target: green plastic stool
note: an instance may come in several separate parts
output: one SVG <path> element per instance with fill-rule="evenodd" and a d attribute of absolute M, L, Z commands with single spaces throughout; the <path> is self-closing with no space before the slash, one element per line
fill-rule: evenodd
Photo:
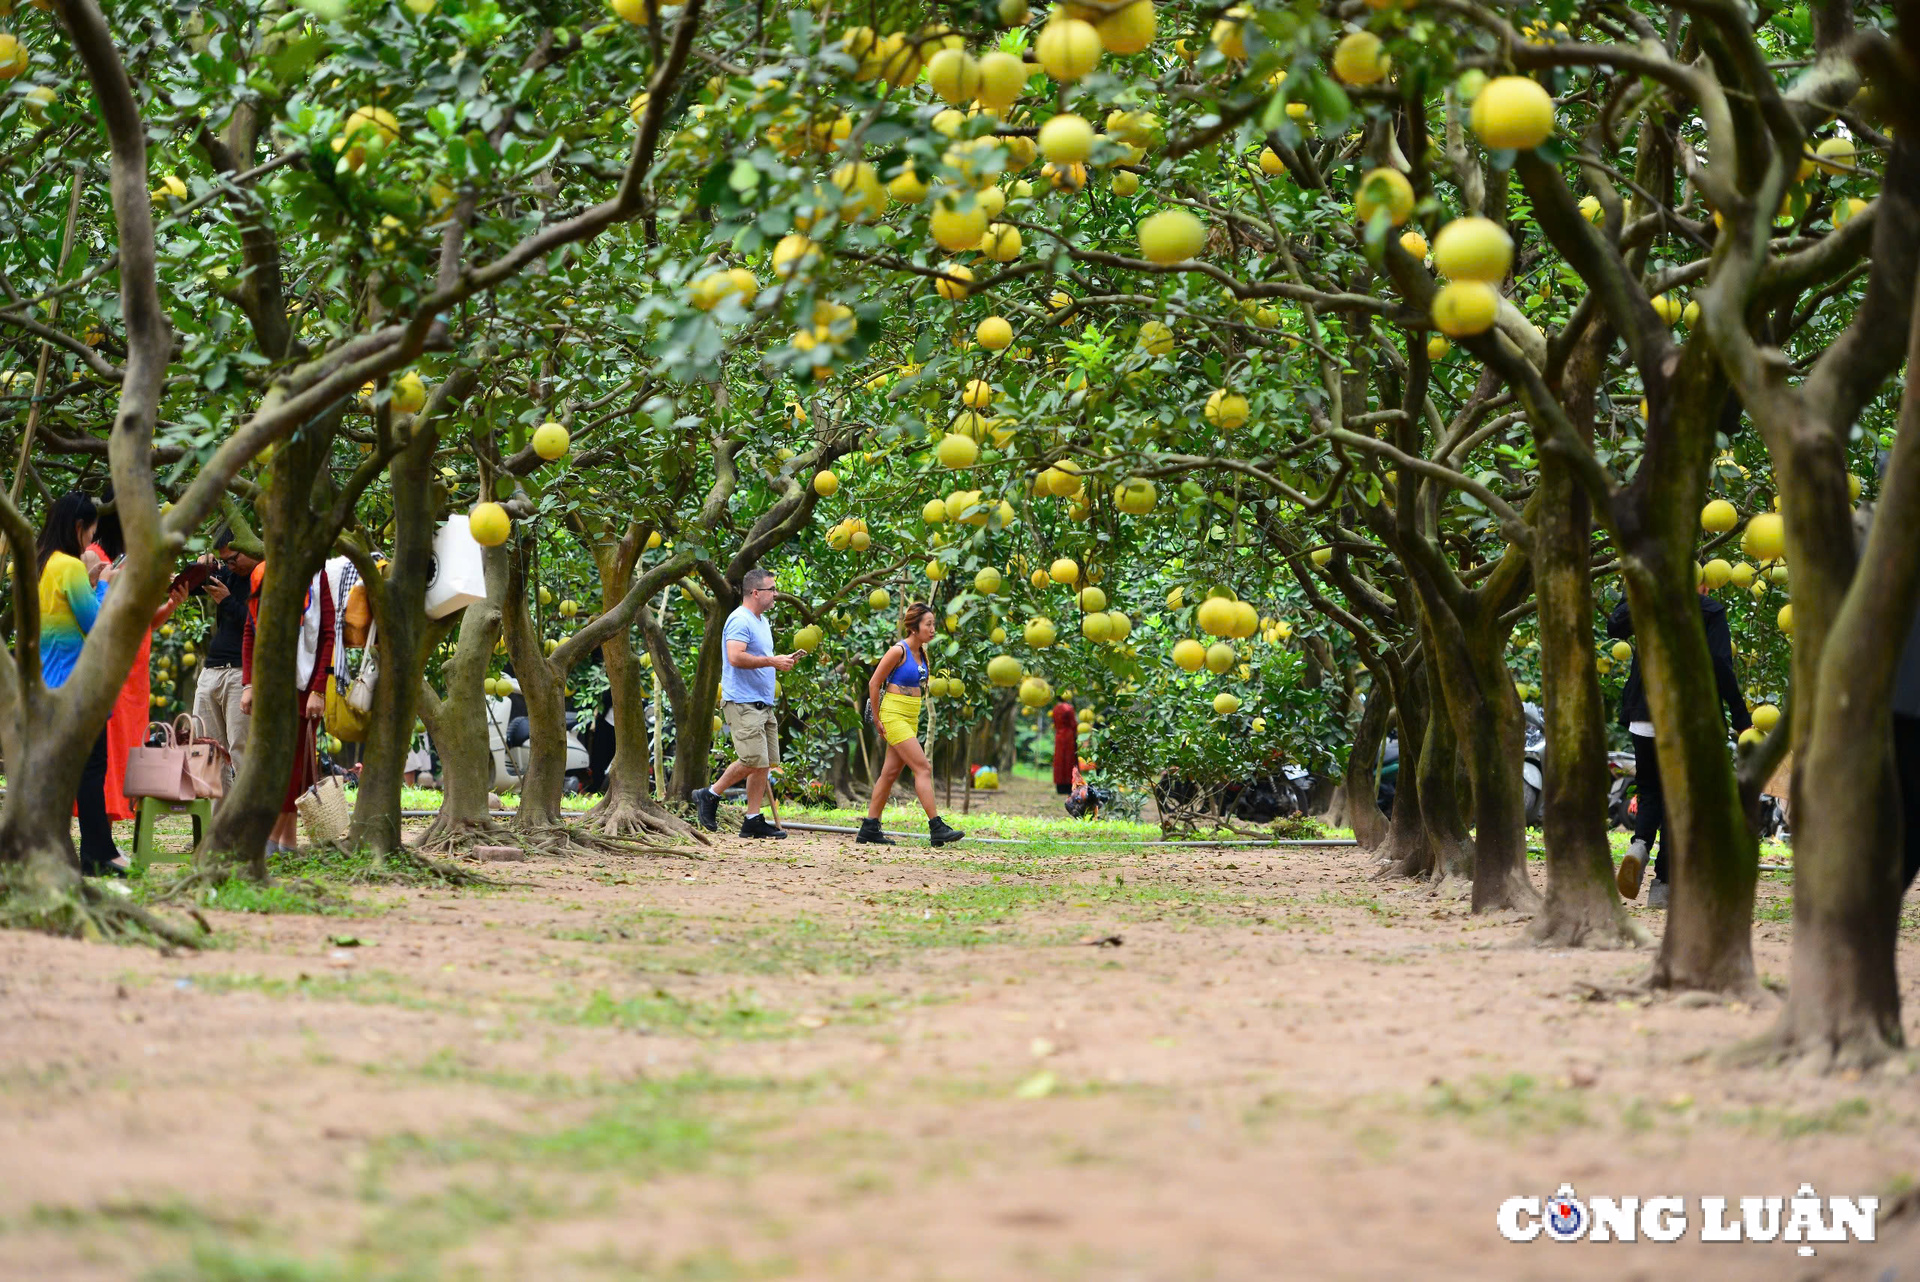
<path fill-rule="evenodd" d="M 153 797 L 138 798 L 133 854 L 131 862 L 133 868 L 143 868 L 153 862 L 189 862 L 192 852 L 177 854 L 154 854 L 154 822 L 160 816 L 190 814 L 193 820 L 194 849 L 198 847 L 212 817 L 212 800 L 203 798 L 179 802 Z"/>

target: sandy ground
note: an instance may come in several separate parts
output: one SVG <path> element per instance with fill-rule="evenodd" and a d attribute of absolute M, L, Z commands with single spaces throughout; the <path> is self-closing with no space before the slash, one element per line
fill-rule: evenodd
<path fill-rule="evenodd" d="M 1520 927 L 1402 884 L 1376 882 L 1353 849 L 857 848 L 833 837 L 755 844 L 726 837 L 702 858 L 576 858 L 494 866 L 510 885 L 472 892 L 362 887 L 343 916 L 208 913 L 224 946 L 190 957 L 0 933 L 0 1279 L 765 1278 L 901 1279 L 1638 1278 L 1920 1278 L 1920 1096 L 1908 1065 L 1858 1081 L 1717 1068 L 1710 1054 L 1766 1027 L 1768 1009 L 1637 996 L 1648 954 L 1543 952 L 1514 946 Z M 1798 1186 L 1884 1199 L 1872 1245 L 1707 1244 L 1503 1242 L 1494 1225 L 1503 1198 L 1550 1194 L 1564 1181 L 1591 1195 L 1789 1198 Z M 1768 880 L 1754 933 L 1759 969 L 1776 983 L 1788 969 L 1785 886 Z M 1910 905 L 1901 953 L 1908 1010 L 1920 1002 L 1920 905 Z"/>

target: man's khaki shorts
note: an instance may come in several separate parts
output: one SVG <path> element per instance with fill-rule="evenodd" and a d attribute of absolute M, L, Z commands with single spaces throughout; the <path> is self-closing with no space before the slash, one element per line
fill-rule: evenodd
<path fill-rule="evenodd" d="M 749 704 L 723 701 L 722 709 L 723 720 L 731 735 L 736 755 L 741 763 L 751 769 L 766 769 L 780 762 L 776 713 L 773 707 L 761 708 Z"/>

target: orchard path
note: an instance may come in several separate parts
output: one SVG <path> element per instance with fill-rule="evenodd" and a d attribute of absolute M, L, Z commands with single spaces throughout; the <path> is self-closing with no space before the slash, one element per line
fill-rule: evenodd
<path fill-rule="evenodd" d="M 1460 903 L 1370 877 L 1352 848 L 1192 850 L 983 846 L 862 852 L 838 838 L 721 842 L 710 858 L 550 860 L 499 866 L 513 884 L 498 890 L 356 889 L 348 916 L 207 913 L 228 946 L 190 957 L 0 933 L 0 1277 L 46 1279 L 751 1278 L 942 1279 L 1910 1277 L 1920 1256 L 1920 1208 L 1909 1191 L 1873 1247 L 1827 1247 L 1807 1261 L 1786 1245 L 1507 1245 L 1493 1230 L 1496 1206 L 1514 1193 L 1709 1194 L 1878 1193 L 1891 1204 L 1920 1177 L 1920 1097 L 1910 1077 L 1810 1080 L 1716 1069 L 1705 1055 L 1765 1026 L 1767 1011 L 1635 997 L 1646 955 L 1516 950 L 1513 920 L 1471 920 Z M 1755 939 L 1763 973 L 1786 974 L 1785 885 L 1767 877 Z M 1920 922 L 1909 908 L 1902 957 L 1908 1011 L 1920 1004 Z"/>

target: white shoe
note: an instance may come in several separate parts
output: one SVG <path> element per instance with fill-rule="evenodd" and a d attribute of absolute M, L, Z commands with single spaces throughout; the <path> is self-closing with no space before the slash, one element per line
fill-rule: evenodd
<path fill-rule="evenodd" d="M 1668 883 L 1656 880 L 1649 889 L 1648 900 L 1648 907 L 1656 909 L 1666 909 L 1669 903 L 1670 893 L 1670 887 Z"/>
<path fill-rule="evenodd" d="M 1646 843 L 1636 839 L 1631 843 L 1616 873 L 1616 885 L 1622 897 L 1630 902 L 1638 899 L 1646 869 L 1649 851 Z"/>

